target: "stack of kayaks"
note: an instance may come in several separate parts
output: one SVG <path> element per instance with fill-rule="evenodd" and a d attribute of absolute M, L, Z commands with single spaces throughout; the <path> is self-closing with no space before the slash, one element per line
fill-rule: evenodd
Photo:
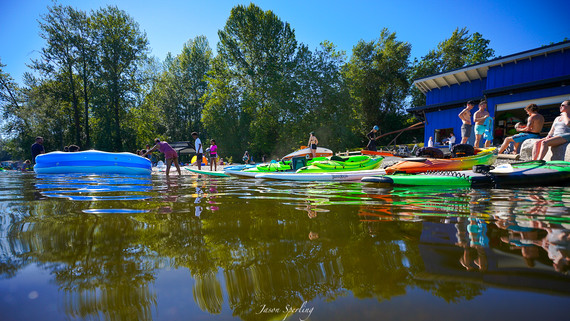
<path fill-rule="evenodd" d="M 226 174 L 240 176 L 270 179 L 297 180 L 321 180 L 325 181 L 338 180 L 359 180 L 365 176 L 386 173 L 382 170 L 377 170 L 382 161 L 383 157 L 374 157 L 363 155 L 356 155 L 358 156 L 342 157 L 336 156 L 315 158 L 307 161 L 307 166 L 302 167 L 296 171 L 292 169 L 289 161 L 283 161 L 276 163 L 264 164 L 253 168 L 241 170 L 225 170 Z M 335 173 L 334 178 L 331 174 Z"/>
<path fill-rule="evenodd" d="M 470 169 L 476 165 L 489 165 L 493 164 L 497 157 L 495 153 L 496 148 L 492 147 L 487 149 L 477 150 L 477 154 L 471 156 L 452 158 L 414 158 L 405 160 L 386 168 L 386 172 L 389 174 L 398 173 L 418 173 L 430 171 L 457 171 Z"/>
<path fill-rule="evenodd" d="M 313 161 L 310 165 L 301 168 L 294 172 L 272 173 L 261 173 L 255 176 L 255 178 L 262 179 L 288 180 L 297 181 L 350 181 L 359 180 L 363 177 L 373 175 L 385 174 L 384 170 L 378 168 L 383 160 L 382 156 L 377 158 L 363 155 L 355 156 L 341 158 L 343 157 L 334 156 L 324 161 Z"/>
<path fill-rule="evenodd" d="M 293 171 L 291 158 L 287 160 L 275 161 L 241 169 L 239 168 L 226 168 L 224 171 L 226 174 L 238 176 L 249 177 L 254 177 L 258 174 L 263 173 L 282 172 L 289 171 Z M 307 160 L 307 164 L 311 164 L 316 161 L 325 161 L 329 158 L 325 157 L 315 157 L 317 158 Z"/>
<path fill-rule="evenodd" d="M 362 177 L 361 182 L 369 182 L 403 186 L 444 186 L 467 187 L 484 187 L 535 186 L 566 185 L 570 183 L 570 162 L 560 161 L 531 161 L 511 164 L 504 164 L 494 168 L 490 166 L 479 165 L 474 167 L 475 171 L 471 170 L 463 171 L 443 171 L 414 174 L 398 174 L 378 176 Z"/>
<path fill-rule="evenodd" d="M 358 155 L 356 156 L 343 157 L 335 156 L 328 158 L 330 159 L 319 161 L 315 161 L 307 166 L 296 171 L 300 174 L 307 173 L 339 172 L 370 170 L 376 169 L 380 164 L 384 157 L 372 157 L 365 155 Z"/>

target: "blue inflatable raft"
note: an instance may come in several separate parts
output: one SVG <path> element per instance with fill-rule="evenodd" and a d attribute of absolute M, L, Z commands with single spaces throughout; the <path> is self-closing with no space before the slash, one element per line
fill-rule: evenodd
<path fill-rule="evenodd" d="M 120 153 L 116 153 L 93 150 L 88 151 L 72 152 L 52 152 L 45 154 L 38 155 L 36 158 L 36 163 L 34 167 L 34 171 L 39 174 L 87 173 L 100 174 L 118 174 L 141 175 L 150 175 L 152 171 L 150 160 L 135 154 L 126 152 Z"/>

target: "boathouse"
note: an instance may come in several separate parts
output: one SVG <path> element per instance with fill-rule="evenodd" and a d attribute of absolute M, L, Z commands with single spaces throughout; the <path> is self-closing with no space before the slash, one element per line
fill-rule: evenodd
<path fill-rule="evenodd" d="M 545 117 L 544 136 L 548 132 L 553 121 L 559 114 L 559 106 L 562 101 L 570 99 L 570 41 L 563 42 L 518 53 L 415 80 L 413 84 L 426 95 L 426 106 L 408 109 L 409 112 L 420 114 L 426 121 L 424 129 L 424 143 L 427 144 L 429 137 L 433 137 L 436 144 L 441 144 L 453 131 L 458 143 L 461 139 L 461 120 L 457 117 L 469 100 L 479 101 L 483 99 L 487 100 L 489 113 L 494 119 L 494 146 L 500 145 L 505 137 L 515 134 L 514 125 L 518 122 L 526 123 L 527 115 L 523 109 L 530 103 L 536 103 L 540 108 L 540 113 Z M 473 144 L 475 136 L 472 132 L 469 142 Z M 477 105 L 472 110 L 472 114 L 479 109 Z"/>

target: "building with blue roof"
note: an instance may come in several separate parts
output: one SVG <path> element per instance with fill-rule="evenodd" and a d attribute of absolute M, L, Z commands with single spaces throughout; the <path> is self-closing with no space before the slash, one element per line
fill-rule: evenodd
<path fill-rule="evenodd" d="M 461 139 L 461 121 L 458 116 L 469 100 L 480 101 L 485 98 L 488 103 L 488 111 L 494 119 L 494 145 L 500 145 L 505 137 L 515 134 L 514 125 L 518 122 L 526 123 L 527 116 L 523 108 L 533 102 L 540 107 L 540 112 L 545 118 L 544 135 L 548 132 L 554 118 L 558 116 L 560 103 L 570 99 L 570 41 L 565 41 L 560 43 L 549 45 L 453 70 L 414 80 L 413 84 L 426 95 L 426 106 L 408 109 L 409 112 L 420 114 L 425 117 L 424 144 L 432 136 L 437 143 L 443 142 L 453 131 L 458 143 Z M 472 132 L 469 143 L 473 144 L 475 136 Z M 477 110 L 478 106 L 472 109 L 472 114 Z"/>

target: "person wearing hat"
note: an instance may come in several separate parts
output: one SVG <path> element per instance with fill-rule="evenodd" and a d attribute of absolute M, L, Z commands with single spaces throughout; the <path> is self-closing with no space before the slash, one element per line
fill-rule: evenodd
<path fill-rule="evenodd" d="M 311 152 L 312 158 L 315 158 L 316 156 L 317 147 L 318 143 L 318 140 L 315 135 L 314 137 L 314 132 L 310 132 L 310 136 L 307 146 L 309 146 Z"/>
<path fill-rule="evenodd" d="M 379 126 L 375 125 L 371 131 L 366 135 L 369 140 L 368 145 L 367 143 L 366 149 L 372 151 L 377 151 L 376 145 L 376 141 L 379 137 L 380 136 L 376 136 L 379 130 Z"/>

